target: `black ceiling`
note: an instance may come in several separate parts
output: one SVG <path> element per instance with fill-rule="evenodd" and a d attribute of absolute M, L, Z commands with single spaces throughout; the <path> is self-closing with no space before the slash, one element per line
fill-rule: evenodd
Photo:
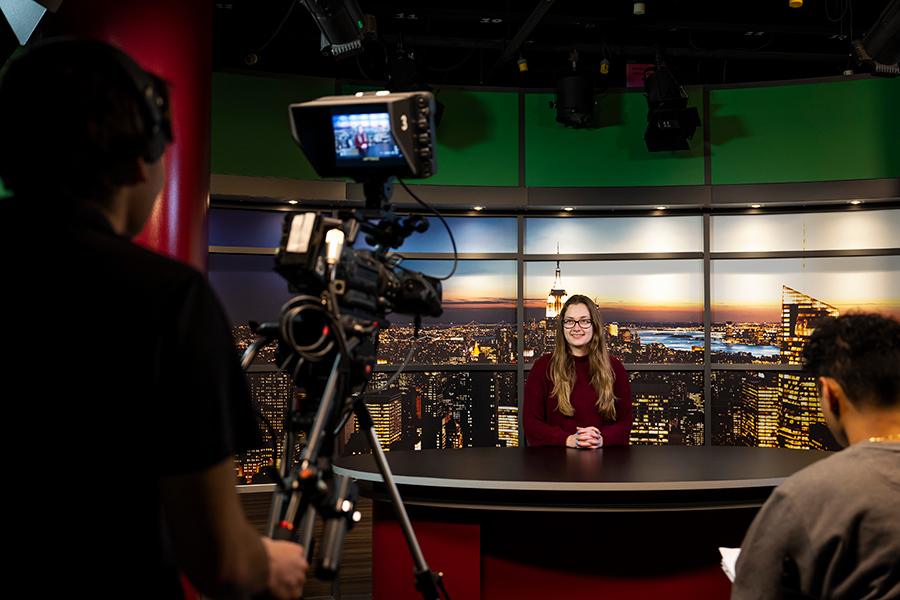
<path fill-rule="evenodd" d="M 318 30 L 306 9 L 295 0 L 235 0 L 214 3 L 214 66 L 217 70 L 236 69 L 385 82 L 396 56 L 413 57 L 421 81 L 438 84 L 532 87 L 553 87 L 558 76 L 571 68 L 568 58 L 573 47 L 578 50 L 578 69 L 597 74 L 602 57 L 611 60 L 609 87 L 623 87 L 626 62 L 652 62 L 658 47 L 683 84 L 744 82 L 834 76 L 851 66 L 848 46 L 874 24 L 889 0 L 805 0 L 803 8 L 790 8 L 787 0 L 721 0 L 717 2 L 648 0 L 644 16 L 634 16 L 632 0 L 575 1 L 563 0 L 418 2 L 358 0 L 363 12 L 375 16 L 379 40 L 367 43 L 364 54 L 338 61 L 320 55 Z M 515 53 L 510 45 L 529 18 L 536 24 Z M 519 74 L 516 62 L 522 56 L 529 61 L 528 75 Z"/>

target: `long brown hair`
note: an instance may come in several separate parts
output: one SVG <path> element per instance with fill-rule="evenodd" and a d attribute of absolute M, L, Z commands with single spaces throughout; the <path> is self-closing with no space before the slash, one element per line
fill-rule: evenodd
<path fill-rule="evenodd" d="M 574 360 L 565 337 L 563 323 L 568 308 L 575 304 L 582 304 L 587 307 L 592 321 L 593 334 L 588 346 L 588 359 L 591 376 L 591 385 L 598 394 L 596 405 L 598 412 L 607 420 L 612 421 L 616 419 L 615 398 L 613 388 L 615 377 L 608 352 L 602 319 L 598 308 L 590 298 L 582 295 L 573 295 L 567 300 L 557 319 L 555 348 L 550 360 L 549 371 L 550 380 L 553 385 L 552 392 L 557 398 L 559 411 L 566 416 L 573 416 L 575 412 L 570 398 L 576 376 Z"/>

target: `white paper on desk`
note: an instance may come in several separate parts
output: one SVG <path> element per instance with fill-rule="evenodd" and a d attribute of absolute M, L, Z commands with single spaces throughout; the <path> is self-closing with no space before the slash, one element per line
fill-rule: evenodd
<path fill-rule="evenodd" d="M 721 567 L 731 582 L 734 582 L 736 571 L 736 563 L 740 554 L 741 548 L 734 548 L 718 547 L 722 558 L 721 563 Z"/>

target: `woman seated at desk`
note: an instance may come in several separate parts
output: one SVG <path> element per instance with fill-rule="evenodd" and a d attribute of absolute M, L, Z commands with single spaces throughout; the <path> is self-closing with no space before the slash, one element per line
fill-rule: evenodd
<path fill-rule="evenodd" d="M 609 355 L 599 310 L 592 300 L 582 295 L 572 295 L 564 305 L 556 324 L 556 343 L 553 353 L 543 355 L 534 364 L 526 382 L 523 421 L 525 435 L 529 446 L 562 446 L 585 449 L 627 445 L 632 424 L 632 406 L 631 391 L 627 373 L 619 360 Z"/>

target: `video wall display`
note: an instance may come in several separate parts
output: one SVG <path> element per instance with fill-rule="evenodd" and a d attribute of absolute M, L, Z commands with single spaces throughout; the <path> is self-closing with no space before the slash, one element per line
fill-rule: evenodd
<path fill-rule="evenodd" d="M 222 303 L 231 323 L 232 331 L 238 351 L 242 353 L 255 338 L 249 323 L 277 322 L 281 313 L 281 307 L 294 295 L 289 292 L 286 280 L 273 270 L 274 257 L 270 255 L 210 254 L 208 266 L 208 275 L 210 283 Z M 255 363 L 275 363 L 275 346 L 272 344 L 262 349 L 258 354 Z"/>
<path fill-rule="evenodd" d="M 802 449 L 836 450 L 840 448 L 826 425 L 819 401 L 814 378 L 795 371 L 788 372 L 758 371 L 713 371 L 711 384 L 712 445 L 735 446 L 774 447 Z"/>
<path fill-rule="evenodd" d="M 454 276 L 443 282 L 443 316 L 435 318 L 424 318 L 416 349 L 410 361 L 415 364 L 452 365 L 473 364 L 515 364 L 517 356 L 516 301 L 516 262 L 508 260 L 460 260 Z M 414 342 L 413 318 L 409 315 L 393 314 L 388 317 L 392 325 L 379 334 L 378 364 L 402 364 Z M 437 277 L 449 274 L 453 261 L 421 260 L 409 260 L 402 264 L 407 268 Z"/>
<path fill-rule="evenodd" d="M 602 332 L 606 335 L 611 353 L 627 363 L 702 363 L 704 346 L 703 313 L 703 266 L 701 260 L 529 262 L 525 264 L 525 342 L 524 361 L 530 362 L 553 350 L 557 335 L 558 312 L 571 295 L 578 294 L 591 298 L 598 306 L 604 321 Z"/>
<path fill-rule="evenodd" d="M 699 446 L 705 444 L 703 373 L 694 371 L 636 371 L 628 374 L 632 390 L 633 425 L 629 441 L 630 445 L 678 445 Z"/>
<path fill-rule="evenodd" d="M 289 375 L 283 372 L 273 371 L 269 372 L 254 372 L 247 375 L 252 401 L 266 421 L 259 423 L 261 438 L 264 446 L 236 455 L 236 461 L 238 484 L 274 483 L 271 470 L 280 460 L 283 453 L 285 440 L 284 435 L 285 418 L 288 406 L 292 404 L 291 399 L 295 397 L 302 407 L 304 398 L 303 394 L 295 389 Z M 296 446 L 294 456 L 298 456 L 300 446 Z"/>
<path fill-rule="evenodd" d="M 525 223 L 525 253 L 529 255 L 536 254 L 588 254 L 702 252 L 702 216 L 659 217 L 567 217 L 526 218 Z"/>
<path fill-rule="evenodd" d="M 834 448 L 820 413 L 813 381 L 799 373 L 802 349 L 820 318 L 861 310 L 900 316 L 900 209 L 771 214 L 711 215 L 709 248 L 704 248 L 703 219 L 701 215 L 616 217 L 534 217 L 448 216 L 461 255 L 455 275 L 443 283 L 443 316 L 423 319 L 420 339 L 410 361 L 413 369 L 388 382 L 413 345 L 413 321 L 409 315 L 393 314 L 379 338 L 378 369 L 368 389 L 387 449 L 519 445 L 517 384 L 527 376 L 532 361 L 555 347 L 558 314 L 569 295 L 584 294 L 598 303 L 610 352 L 627 364 L 636 414 L 631 444 L 746 445 L 797 448 Z M 230 316 L 238 351 L 252 340 L 248 321 L 275 321 L 290 295 L 285 281 L 273 271 L 275 250 L 284 213 L 214 208 L 210 220 L 210 245 L 227 250 L 210 254 L 209 278 Z M 452 270 L 452 248 L 442 223 L 429 215 L 429 231 L 409 237 L 400 250 L 404 267 L 440 278 Z M 254 397 L 286 403 L 292 391 L 283 374 L 251 374 Z M 265 452 L 241 458 L 241 481 L 258 483 Z M 341 446 L 348 453 L 365 451 L 365 441 L 352 422 L 342 435 Z M 713 374 L 706 405 L 701 370 L 707 353 Z M 710 331 L 704 330 L 704 287 L 710 289 Z M 703 251 L 711 252 L 709 281 L 704 281 Z M 274 362 L 272 347 L 260 353 L 258 364 Z M 711 431 L 704 431 L 704 404 L 711 412 Z M 464 370 L 466 365 L 496 365 L 496 370 Z M 786 366 L 784 371 L 759 370 L 760 365 Z M 667 371 L 645 370 L 663 363 Z"/>
<path fill-rule="evenodd" d="M 517 253 L 517 222 L 515 218 L 507 217 L 444 217 L 453 234 L 458 253 Z M 451 257 L 453 251 L 449 236 L 440 220 L 432 216 L 425 216 L 430 228 L 423 233 L 414 233 L 406 239 L 399 250 L 400 254 L 423 253 L 444 253 Z"/>
<path fill-rule="evenodd" d="M 900 255 L 882 256 L 773 259 L 758 260 L 732 259 L 711 261 L 712 338 L 712 363 L 801 364 L 803 346 L 819 320 L 855 311 L 876 312 L 900 318 Z M 723 351 L 723 345 L 733 348 L 732 352 Z"/>
<path fill-rule="evenodd" d="M 395 378 L 392 373 L 378 372 L 373 375 L 366 398 L 366 405 L 372 416 L 378 438 L 384 450 L 454 449 L 470 447 L 514 447 L 519 445 L 515 371 L 428 371 L 424 372 L 402 372 Z M 344 429 L 339 443 L 344 454 L 370 453 L 367 439 L 353 416 Z"/>
<path fill-rule="evenodd" d="M 763 214 L 753 215 L 712 215 L 710 231 L 711 252 L 754 252 L 853 250 L 897 248 L 900 228 L 900 209 L 841 211 L 814 213 Z"/>

